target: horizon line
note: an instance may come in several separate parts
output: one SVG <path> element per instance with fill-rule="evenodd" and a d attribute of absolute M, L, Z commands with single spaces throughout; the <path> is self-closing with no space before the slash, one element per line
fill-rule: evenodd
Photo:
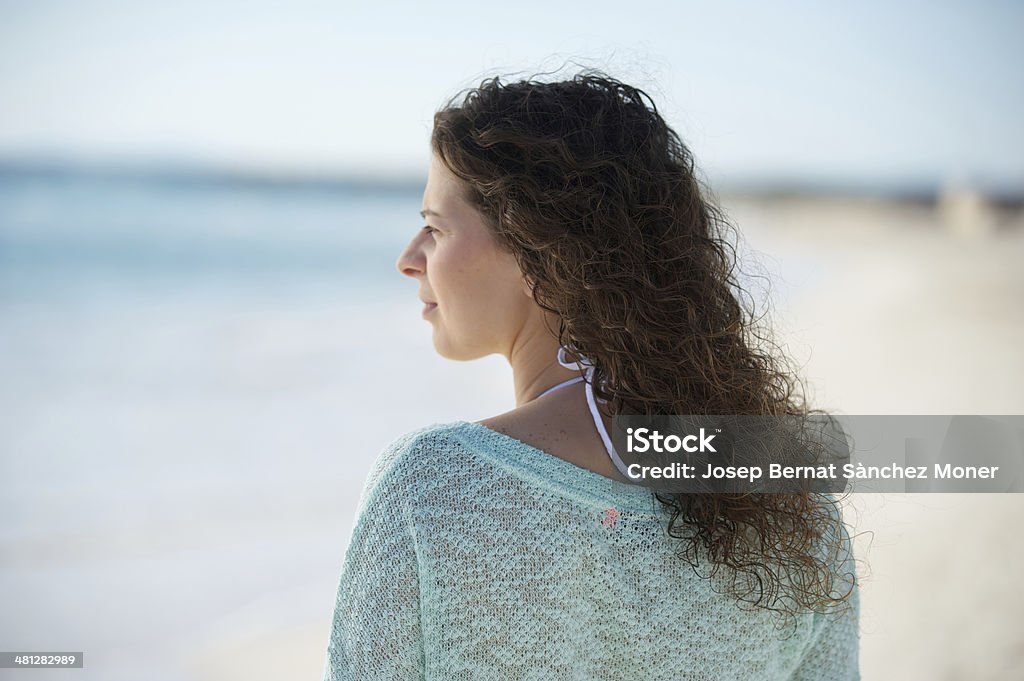
<path fill-rule="evenodd" d="M 352 170 L 274 169 L 267 166 L 246 168 L 197 161 L 177 160 L 74 159 L 40 155 L 7 155 L 0 153 L 0 176 L 76 177 L 186 185 L 213 185 L 285 190 L 289 189 L 360 190 L 404 193 L 422 189 L 426 181 L 425 174 L 396 169 L 390 172 L 356 172 Z M 749 194 L 757 196 L 821 195 L 858 196 L 932 202 L 950 189 L 975 192 L 990 198 L 1015 203 L 1024 201 L 1024 181 L 991 180 L 970 182 L 942 180 L 938 175 L 868 180 L 851 174 L 846 176 L 788 172 L 736 172 L 723 174 L 713 180 L 700 173 L 698 180 L 714 194 Z"/>

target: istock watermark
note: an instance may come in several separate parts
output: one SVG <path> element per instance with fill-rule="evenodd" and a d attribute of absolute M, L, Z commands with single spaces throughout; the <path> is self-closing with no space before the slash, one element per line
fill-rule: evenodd
<path fill-rule="evenodd" d="M 707 451 L 716 452 L 710 442 L 716 435 L 705 435 L 705 430 L 701 428 L 699 434 L 682 436 L 671 434 L 664 436 L 657 431 L 646 428 L 627 428 L 627 447 L 628 451 L 641 453 L 650 451 L 675 453 L 681 450 L 688 452 Z M 696 447 L 692 445 L 692 441 L 700 441 Z"/>
<path fill-rule="evenodd" d="M 884 492 L 1024 492 L 1024 416 L 954 415 L 950 416 L 834 415 L 810 414 L 775 417 L 686 415 L 652 416 L 619 415 L 613 419 L 612 440 L 632 483 L 666 491 L 694 493 Z"/>

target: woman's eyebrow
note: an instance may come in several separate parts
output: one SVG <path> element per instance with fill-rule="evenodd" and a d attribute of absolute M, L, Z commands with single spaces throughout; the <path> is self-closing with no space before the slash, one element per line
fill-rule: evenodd
<path fill-rule="evenodd" d="M 442 216 L 434 211 L 429 209 L 425 209 L 420 211 L 420 215 L 425 218 L 429 215 L 437 218 L 441 218 Z"/>

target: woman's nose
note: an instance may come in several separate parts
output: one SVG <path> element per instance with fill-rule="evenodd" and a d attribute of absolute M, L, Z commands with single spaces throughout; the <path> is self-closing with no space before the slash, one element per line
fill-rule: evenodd
<path fill-rule="evenodd" d="M 425 269 L 425 258 L 422 251 L 418 244 L 418 234 L 409 243 L 400 255 L 396 263 L 396 268 L 401 274 L 412 277 L 415 277 L 424 273 Z"/>

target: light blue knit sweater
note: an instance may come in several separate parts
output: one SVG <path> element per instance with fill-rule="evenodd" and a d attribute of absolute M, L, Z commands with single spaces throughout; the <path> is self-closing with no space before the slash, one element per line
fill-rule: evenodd
<path fill-rule="evenodd" d="M 858 679 L 858 595 L 843 615 L 807 613 L 793 627 L 780 631 L 768 610 L 740 606 L 734 598 L 714 592 L 711 582 L 673 554 L 680 547 L 666 533 L 666 520 L 650 490 L 604 477 L 476 423 L 461 421 L 430 426 L 399 437 L 380 454 L 366 483 L 342 569 L 323 676 L 324 681 L 576 679 L 583 681 L 700 681 L 790 679 L 823 681 Z"/>

